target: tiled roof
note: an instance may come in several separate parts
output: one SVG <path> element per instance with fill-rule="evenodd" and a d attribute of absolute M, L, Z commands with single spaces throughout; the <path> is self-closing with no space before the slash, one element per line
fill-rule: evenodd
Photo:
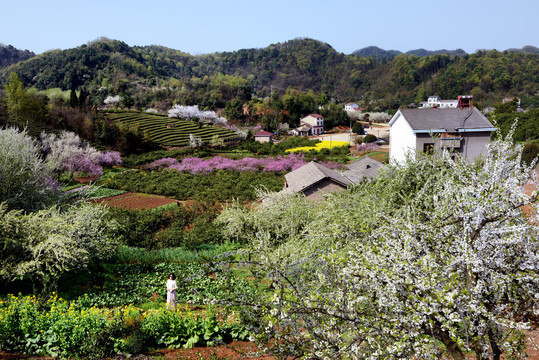
<path fill-rule="evenodd" d="M 494 127 L 482 113 L 476 107 L 460 109 L 461 108 L 445 109 L 400 109 L 389 123 L 391 126 L 399 111 L 414 131 L 418 131 L 439 130 L 443 129 L 447 132 L 457 132 L 468 129 L 480 129 L 477 131 L 491 131 Z"/>
<path fill-rule="evenodd" d="M 309 124 L 305 123 L 306 124 L 303 124 L 297 128 L 295 129 L 298 131 L 308 131 L 313 128 L 313 126 Z"/>
<path fill-rule="evenodd" d="M 324 117 L 318 114 L 310 114 L 307 116 L 311 116 L 317 118 L 322 118 Z"/>
<path fill-rule="evenodd" d="M 358 183 L 360 181 L 364 178 L 371 179 L 377 176 L 379 170 L 383 167 L 383 163 L 380 162 L 367 156 L 366 156 L 346 166 L 350 169 L 344 172 L 342 174 L 354 183 Z"/>
<path fill-rule="evenodd" d="M 293 191 L 295 192 L 304 191 L 315 184 L 327 178 L 328 178 L 344 186 L 348 186 L 354 184 L 350 180 L 339 173 L 324 166 L 311 161 L 307 164 L 285 175 L 286 182 L 288 186 L 287 191 Z"/>
<path fill-rule="evenodd" d="M 270 132 L 266 131 L 261 131 L 257 133 L 253 136 L 273 136 L 274 134 Z"/>

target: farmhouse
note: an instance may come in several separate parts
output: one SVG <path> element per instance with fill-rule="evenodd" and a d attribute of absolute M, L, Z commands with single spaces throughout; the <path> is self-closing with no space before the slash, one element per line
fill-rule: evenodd
<path fill-rule="evenodd" d="M 496 129 L 479 110 L 473 106 L 453 109 L 439 109 L 435 108 L 427 109 L 399 109 L 389 122 L 390 128 L 390 162 L 404 162 L 407 152 L 416 151 L 430 152 L 445 149 L 459 154 L 464 158 L 471 160 L 485 152 L 485 148 L 490 140 L 491 132 Z"/>
<path fill-rule="evenodd" d="M 440 96 L 435 95 L 433 96 L 429 96 L 427 102 L 420 102 L 418 107 L 422 109 L 435 108 L 457 108 L 458 104 L 458 100 L 442 100 Z"/>
<path fill-rule="evenodd" d="M 311 134 L 312 134 L 312 126 L 308 124 L 304 124 L 294 129 L 289 132 L 289 134 L 296 136 L 307 136 Z"/>
<path fill-rule="evenodd" d="M 288 193 L 297 192 L 301 192 L 309 199 L 313 201 L 319 201 L 323 199 L 325 194 L 346 190 L 348 186 L 353 185 L 352 181 L 341 174 L 322 165 L 311 161 L 307 164 L 285 175 L 285 179 L 286 183 L 283 192 Z"/>
<path fill-rule="evenodd" d="M 355 103 L 346 103 L 344 106 L 344 111 L 359 111 L 359 105 Z"/>
<path fill-rule="evenodd" d="M 254 136 L 255 141 L 263 143 L 270 142 L 270 143 L 273 142 L 273 133 L 266 131 L 261 131 L 257 133 Z"/>
<path fill-rule="evenodd" d="M 310 114 L 300 120 L 300 125 L 308 125 L 311 127 L 310 131 L 308 135 L 319 135 L 323 133 L 324 131 L 324 117 L 318 114 Z"/>
<path fill-rule="evenodd" d="M 322 200 L 326 194 L 334 192 L 339 192 L 344 190 L 353 185 L 358 183 L 365 178 L 369 180 L 377 176 L 378 172 L 382 167 L 382 163 L 367 156 L 348 165 L 348 169 L 342 173 L 335 171 L 315 162 L 311 162 L 285 175 L 286 184 L 283 192 L 288 193 L 297 192 L 301 192 L 309 199 L 316 202 Z"/>

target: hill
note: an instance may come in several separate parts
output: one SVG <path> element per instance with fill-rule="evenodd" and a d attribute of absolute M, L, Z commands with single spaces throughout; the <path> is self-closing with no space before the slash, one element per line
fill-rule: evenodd
<path fill-rule="evenodd" d="M 396 50 L 385 50 L 375 46 L 369 46 L 353 52 L 352 55 L 364 57 L 373 57 L 378 60 L 385 59 L 390 59 L 400 54 L 404 54 L 400 51 Z M 453 55 L 464 56 L 468 54 L 462 49 L 452 50 L 448 50 L 444 49 L 432 51 L 428 50 L 422 49 L 411 50 L 404 53 L 407 55 L 414 55 L 420 57 L 430 56 L 437 55 Z"/>
<path fill-rule="evenodd" d="M 338 52 L 326 43 L 311 39 L 296 39 L 259 49 L 248 49 L 194 56 L 180 51 L 160 46 L 131 47 L 120 41 L 106 39 L 89 43 L 73 49 L 50 51 L 0 70 L 0 82 L 5 82 L 9 73 L 15 71 L 27 86 L 31 85 L 41 89 L 57 87 L 64 89 L 87 87 L 95 104 L 100 104 L 107 95 L 123 93 L 133 94 L 142 88 L 151 89 L 157 84 L 167 85 L 169 90 L 161 92 L 170 99 L 179 99 L 186 104 L 198 104 L 207 108 L 223 108 L 230 100 L 248 101 L 253 94 L 262 97 L 274 94 L 283 94 L 290 87 L 303 92 L 312 90 L 338 102 L 355 101 L 359 99 L 384 99 L 380 105 L 391 109 L 413 101 L 424 100 L 428 95 L 436 93 L 444 98 L 456 98 L 459 94 L 472 93 L 480 103 L 490 104 L 507 95 L 519 96 L 524 99 L 536 96 L 539 82 L 538 54 L 490 51 L 478 51 L 473 54 L 464 54 L 462 50 L 448 51 L 440 49 L 436 54 L 422 49 L 411 51 L 415 54 L 399 54 L 390 58 L 381 49 L 374 47 L 363 53 L 386 57 L 383 61 L 357 55 L 346 55 Z M 525 51 L 534 51 L 531 46 Z M 454 55 L 437 53 L 448 52 Z"/>
<path fill-rule="evenodd" d="M 405 53 L 408 55 L 414 55 L 419 57 L 423 57 L 437 55 L 451 55 L 464 56 L 468 54 L 463 50 L 461 49 L 452 50 L 448 50 L 444 49 L 431 51 L 427 50 L 420 48 L 422 49 L 411 50 Z"/>
<path fill-rule="evenodd" d="M 19 62 L 26 60 L 35 56 L 33 52 L 26 50 L 20 50 L 10 45 L 5 45 L 0 42 L 0 69 Z"/>
<path fill-rule="evenodd" d="M 397 50 L 385 50 L 375 46 L 369 46 L 355 51 L 351 54 L 354 55 L 364 57 L 373 57 L 378 60 L 383 59 L 390 59 L 398 55 L 403 53 Z"/>

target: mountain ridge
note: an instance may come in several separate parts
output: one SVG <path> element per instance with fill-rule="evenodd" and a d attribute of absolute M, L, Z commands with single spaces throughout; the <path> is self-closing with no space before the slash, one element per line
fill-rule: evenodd
<path fill-rule="evenodd" d="M 341 54 L 328 44 L 317 40 L 303 38 L 272 44 L 264 48 L 195 55 L 158 45 L 132 46 L 117 40 L 101 39 L 68 50 L 52 50 L 0 69 L 0 83 L 5 83 L 10 72 L 16 72 L 25 85 L 43 89 L 58 87 L 66 90 L 84 87 L 101 97 L 132 90 L 134 86 L 149 88 L 161 83 L 172 88 L 184 89 L 184 104 L 200 104 L 208 108 L 223 108 L 230 99 L 248 99 L 252 94 L 262 98 L 277 93 L 283 94 L 290 89 L 316 92 L 336 101 L 348 101 L 360 99 L 385 99 L 390 107 L 397 107 L 425 95 L 437 93 L 444 98 L 453 98 L 464 93 L 473 93 L 476 98 L 491 101 L 504 96 L 534 96 L 539 90 L 539 58 L 534 53 L 504 52 L 480 50 L 475 53 L 462 56 L 440 54 L 423 56 L 400 54 L 387 59 L 377 60 L 374 55 L 367 57 Z M 532 51 L 537 48 L 529 46 L 525 51 Z M 194 93 L 207 95 L 192 97 Z M 372 46 L 373 51 L 383 50 Z"/>

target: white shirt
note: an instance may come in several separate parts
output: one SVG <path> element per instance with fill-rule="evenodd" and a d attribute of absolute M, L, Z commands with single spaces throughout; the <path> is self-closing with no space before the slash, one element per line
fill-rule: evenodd
<path fill-rule="evenodd" d="M 174 280 L 168 279 L 166 284 L 167 286 L 167 291 L 172 291 L 177 290 L 177 285 L 176 280 Z"/>

